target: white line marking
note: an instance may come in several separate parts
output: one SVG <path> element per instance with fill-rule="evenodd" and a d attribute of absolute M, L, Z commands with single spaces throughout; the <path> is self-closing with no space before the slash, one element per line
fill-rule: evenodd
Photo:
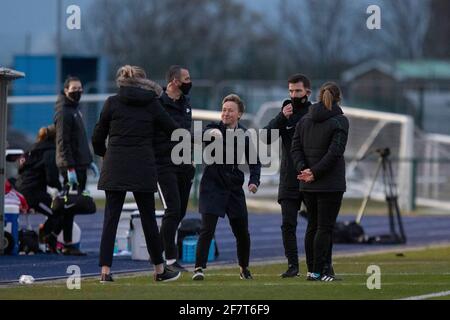
<path fill-rule="evenodd" d="M 444 291 L 440 292 L 434 293 L 424 295 L 408 297 L 400 299 L 398 300 L 423 300 L 431 298 L 440 297 L 442 297 L 450 295 L 450 291 Z"/>

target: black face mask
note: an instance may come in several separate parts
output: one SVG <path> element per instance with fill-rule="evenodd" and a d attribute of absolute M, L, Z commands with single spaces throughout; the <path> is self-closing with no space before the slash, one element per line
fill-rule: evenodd
<path fill-rule="evenodd" d="M 70 99 L 76 102 L 79 102 L 80 101 L 82 92 L 80 91 L 73 91 L 68 93 L 68 97 L 70 97 Z"/>
<path fill-rule="evenodd" d="M 179 87 L 182 92 L 184 95 L 188 95 L 192 87 L 192 82 L 187 82 L 189 83 L 181 83 L 183 84 Z"/>
<path fill-rule="evenodd" d="M 303 97 L 297 97 L 291 98 L 292 104 L 294 108 L 298 108 L 303 106 L 308 100 L 308 97 L 306 95 Z"/>

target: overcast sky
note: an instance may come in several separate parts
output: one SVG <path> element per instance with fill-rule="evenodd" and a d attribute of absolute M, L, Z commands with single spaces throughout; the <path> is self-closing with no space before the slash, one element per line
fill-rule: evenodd
<path fill-rule="evenodd" d="M 23 54 L 27 51 L 32 54 L 47 54 L 55 52 L 56 20 L 56 4 L 58 0 L 0 0 L 0 66 L 11 66 L 14 54 Z M 66 41 L 77 42 L 82 40 L 83 24 L 83 19 L 88 15 L 90 7 L 95 0 L 62 0 L 63 14 L 68 5 L 75 4 L 81 7 L 82 30 L 73 30 L 69 31 L 64 28 L 65 22 L 67 15 L 63 16 L 63 37 Z M 268 8 L 276 6 L 277 0 L 239 0 L 259 11 L 274 12 Z"/>

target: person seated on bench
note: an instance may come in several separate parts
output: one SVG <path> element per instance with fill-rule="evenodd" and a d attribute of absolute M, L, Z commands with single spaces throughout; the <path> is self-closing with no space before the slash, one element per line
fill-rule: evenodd
<path fill-rule="evenodd" d="M 30 207 L 36 212 L 44 214 L 47 218 L 46 222 L 39 227 L 39 241 L 48 244 L 48 250 L 53 253 L 57 253 L 56 246 L 58 233 L 62 230 L 62 216 L 51 209 L 52 198 L 47 192 L 47 186 L 60 190 L 62 189 L 59 179 L 59 174 L 55 159 L 55 127 L 53 125 L 40 128 L 37 138 L 37 141 L 21 160 L 20 158 L 19 176 L 16 182 L 16 189 L 24 195 Z"/>

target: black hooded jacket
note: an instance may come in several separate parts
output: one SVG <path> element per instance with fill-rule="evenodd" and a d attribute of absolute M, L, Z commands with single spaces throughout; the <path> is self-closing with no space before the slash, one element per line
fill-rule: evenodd
<path fill-rule="evenodd" d="M 55 142 L 51 140 L 45 140 L 36 143 L 26 155 L 26 160 L 19 170 L 19 176 L 15 185 L 18 191 L 25 194 L 35 194 L 46 193 L 47 186 L 49 186 L 61 190 L 61 184 L 59 180 L 59 174 L 55 159 Z"/>
<path fill-rule="evenodd" d="M 56 129 L 56 163 L 59 168 L 87 168 L 93 160 L 87 136 L 85 127 L 79 107 L 79 103 L 69 100 L 64 94 L 60 94 L 56 103 L 54 121 Z"/>
<path fill-rule="evenodd" d="M 118 95 L 112 96 L 106 100 L 98 122 L 95 127 L 92 142 L 95 154 L 104 158 L 98 186 L 99 190 L 109 190 L 139 192 L 157 192 L 157 172 L 153 143 L 156 123 L 160 124 L 160 128 L 169 136 L 178 126 L 164 109 L 159 101 L 154 82 L 143 78 L 140 84 L 131 82 L 120 87 Z M 109 137 L 107 148 L 105 143 Z"/>
<path fill-rule="evenodd" d="M 310 111 L 297 125 L 293 139 L 291 150 L 292 156 L 297 173 L 307 168 L 310 168 L 315 178 L 313 182 L 308 183 L 300 182 L 300 190 L 310 192 L 346 192 L 345 165 L 344 154 L 347 142 L 349 126 L 348 119 L 344 116 L 341 108 L 335 103 L 330 111 L 321 103 L 316 103 L 310 107 Z"/>
<path fill-rule="evenodd" d="M 179 100 L 175 101 L 170 98 L 164 90 L 159 99 L 161 103 L 166 111 L 172 118 L 175 122 L 179 124 L 181 128 L 191 131 L 192 117 L 192 113 L 189 96 L 181 95 Z M 171 141 L 170 135 L 167 135 L 163 128 L 160 128 L 162 124 L 158 124 L 155 134 L 154 143 L 153 142 L 156 158 L 156 163 L 158 167 L 158 172 L 161 172 L 169 167 L 173 165 L 171 158 L 171 152 L 173 148 L 178 142 L 176 141 Z"/>
<path fill-rule="evenodd" d="M 232 144 L 227 145 L 227 127 L 221 122 L 212 122 L 207 125 L 204 131 L 212 129 L 219 129 L 222 134 L 223 151 L 221 163 L 215 163 L 209 164 L 205 167 L 200 184 L 199 207 L 199 212 L 203 214 L 210 214 L 222 217 L 227 213 L 230 218 L 235 218 L 247 216 L 247 210 L 245 198 L 245 194 L 242 188 L 245 178 L 244 173 L 239 169 L 238 149 L 238 145 L 236 141 Z M 254 184 L 258 187 L 260 183 L 261 165 L 257 157 L 255 163 L 248 163 L 252 160 L 250 152 L 256 152 L 253 145 L 248 137 L 245 137 L 245 151 L 245 161 L 248 165 L 250 173 L 248 185 Z M 227 163 L 227 151 L 233 154 L 231 163 Z M 239 123 L 238 127 L 243 133 L 248 130 Z M 205 142 L 205 148 L 213 142 L 208 142 Z M 228 150 L 227 146 L 232 147 L 232 149 Z M 215 157 L 214 150 L 212 155 Z"/>
<path fill-rule="evenodd" d="M 284 115 L 281 110 L 279 114 L 273 119 L 269 123 L 264 129 L 268 129 L 268 139 L 270 136 L 270 130 L 274 129 L 278 129 L 281 140 L 282 149 L 281 152 L 280 180 L 278 194 L 278 201 L 285 199 L 293 199 L 297 200 L 299 196 L 299 182 L 296 178 L 296 172 L 291 155 L 291 146 L 293 137 L 297 123 L 308 113 L 309 106 L 312 104 L 307 99 L 300 107 L 293 107 L 293 114 L 287 119 Z M 285 101 L 284 105 L 289 101 Z M 269 138 L 267 142 L 271 142 Z"/>

